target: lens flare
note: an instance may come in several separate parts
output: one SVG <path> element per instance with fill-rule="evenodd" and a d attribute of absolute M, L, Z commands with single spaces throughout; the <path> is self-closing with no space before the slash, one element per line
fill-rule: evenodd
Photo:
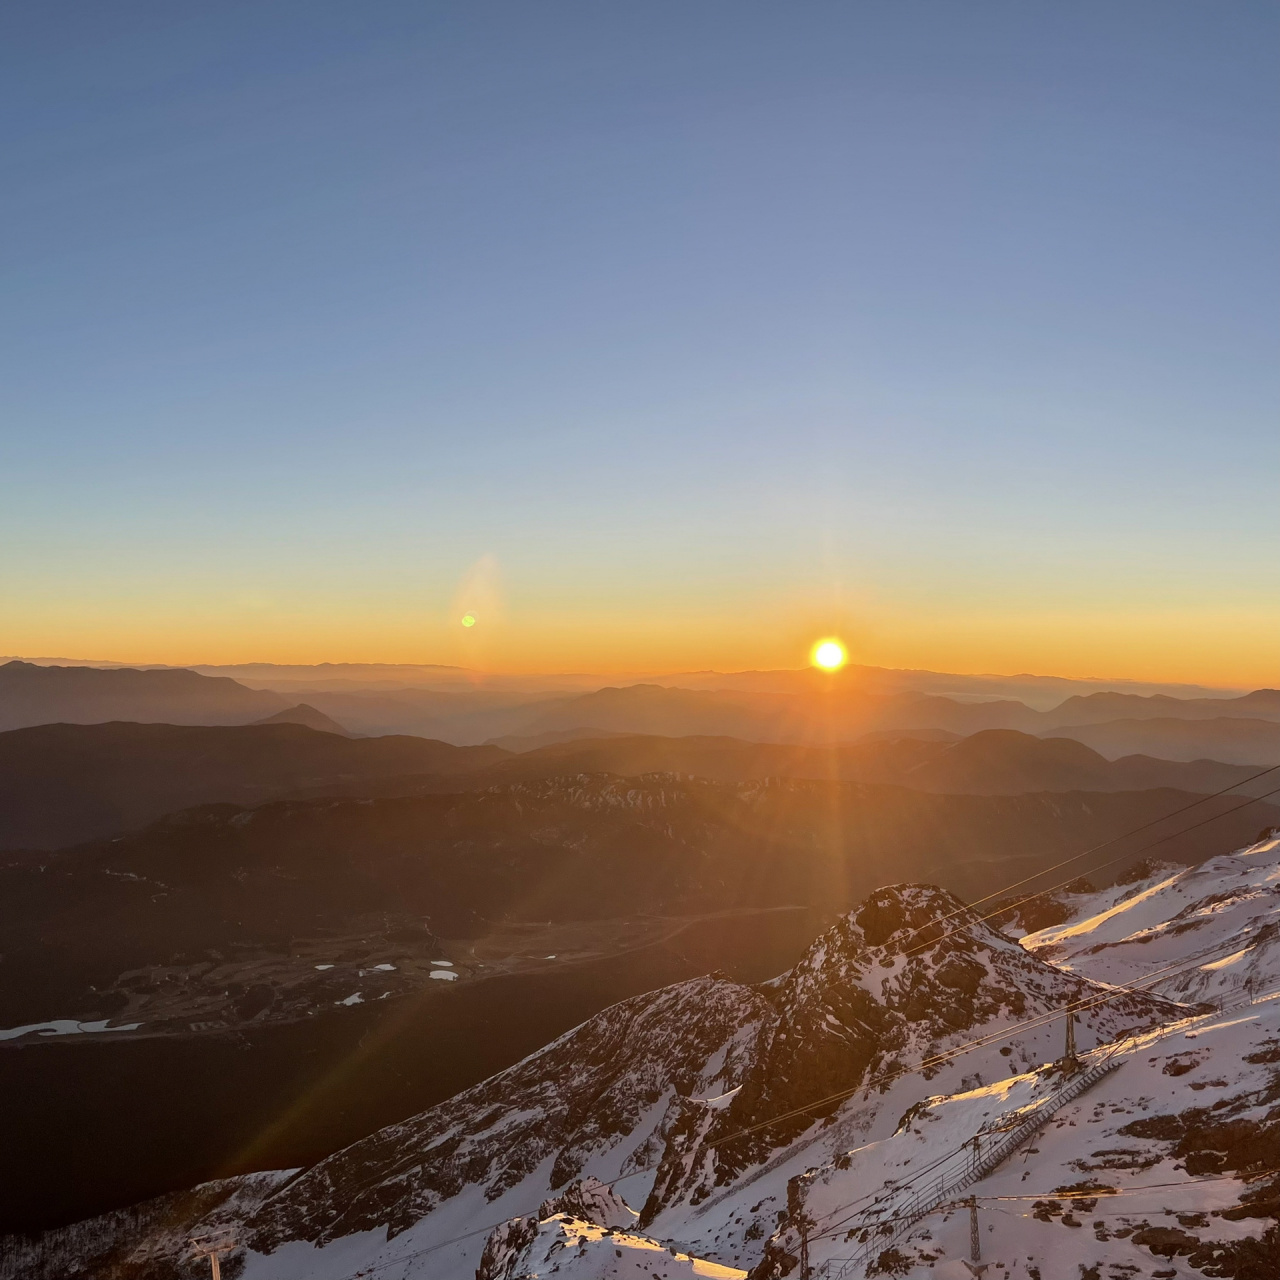
<path fill-rule="evenodd" d="M 844 645 L 839 640 L 832 638 L 828 638 L 820 641 L 815 644 L 811 653 L 811 661 L 813 665 L 821 669 L 832 672 L 841 668 L 847 662 L 847 652 Z"/>
<path fill-rule="evenodd" d="M 461 622 L 463 626 L 469 628 L 475 625 L 476 619 L 472 614 L 468 613 L 462 617 Z"/>

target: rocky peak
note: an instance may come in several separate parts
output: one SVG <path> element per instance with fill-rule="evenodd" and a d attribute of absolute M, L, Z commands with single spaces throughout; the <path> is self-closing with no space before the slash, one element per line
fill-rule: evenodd
<path fill-rule="evenodd" d="M 566 1227 L 601 1227 L 607 1232 L 630 1230 L 636 1223 L 639 1215 L 609 1185 L 589 1176 L 572 1183 L 556 1196 L 543 1201 L 537 1214 L 514 1218 L 495 1228 L 487 1239 L 477 1272 L 477 1280 L 517 1280 L 529 1274 L 531 1247 L 538 1238 L 544 1224 L 552 1226 L 552 1237 L 560 1236 Z"/>
<path fill-rule="evenodd" d="M 556 1196 L 544 1201 L 539 1210 L 539 1220 L 558 1214 L 564 1214 L 599 1226 L 611 1228 L 629 1228 L 634 1226 L 639 1216 L 612 1187 L 589 1175 L 571 1184 Z"/>
<path fill-rule="evenodd" d="M 670 1133 L 669 1143 L 640 1223 L 644 1227 L 679 1200 L 695 1205 L 841 1109 L 861 1087 L 867 1101 L 888 1089 L 887 1076 L 928 1060 L 986 1027 L 1013 1024 L 1039 1013 L 1054 1013 L 1099 990 L 1094 984 L 1049 966 L 991 927 L 949 893 L 929 885 L 894 885 L 876 891 L 817 939 L 797 966 L 769 990 L 778 1016 L 762 1030 L 742 1085 L 725 1105 L 688 1109 Z M 1157 1020 L 1164 1012 L 1164 1002 L 1147 996 L 1126 996 L 1090 1014 L 1093 1040 L 1107 1039 L 1126 1026 Z M 943 1069 L 932 1065 L 920 1074 L 928 1081 Z"/>

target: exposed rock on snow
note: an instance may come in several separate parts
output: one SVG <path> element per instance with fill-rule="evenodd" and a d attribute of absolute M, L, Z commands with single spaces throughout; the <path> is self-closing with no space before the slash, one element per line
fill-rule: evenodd
<path fill-rule="evenodd" d="M 590 1176 L 572 1184 L 558 1195 L 543 1202 L 539 1210 L 539 1221 L 561 1213 L 597 1225 L 613 1229 L 634 1227 L 640 1215 L 611 1188 Z"/>
<path fill-rule="evenodd" d="M 932 886 L 894 886 L 878 891 L 821 937 L 797 966 L 772 991 L 778 1014 L 762 1035 L 741 1088 L 724 1108 L 687 1110 L 674 1129 L 641 1223 L 647 1226 L 678 1202 L 694 1207 L 824 1119 L 840 1114 L 868 1133 L 875 1131 L 881 1094 L 891 1093 L 901 1115 L 902 1090 L 892 1091 L 886 1077 L 935 1058 L 978 1031 L 1016 1024 L 1098 994 L 1098 988 L 1046 964 L 979 920 L 952 896 Z M 925 1069 L 924 1078 L 953 1082 L 955 1087 L 1058 1056 L 1062 1023 L 1013 1035 L 1001 1049 L 994 1047 Z M 1165 1002 L 1142 995 L 1126 995 L 1088 1010 L 1085 1044 L 1108 1041 L 1127 1028 L 1154 1025 L 1174 1014 Z M 925 1093 L 919 1076 L 907 1084 L 913 1102 Z M 788 1120 L 755 1129 L 775 1117 L 798 1112 Z M 865 1084 L 861 1098 L 847 1095 Z"/>
<path fill-rule="evenodd" d="M 557 1214 L 545 1220 L 516 1219 L 510 1232 L 490 1237 L 475 1280 L 539 1280 L 553 1273 L 562 1280 L 700 1280 L 745 1280 L 747 1272 L 694 1257 L 649 1238 L 607 1228 L 564 1214 Z"/>
<path fill-rule="evenodd" d="M 644 1266 L 655 1261 L 655 1251 L 662 1252 L 663 1273 L 675 1276 L 717 1273 L 691 1270 L 692 1262 L 672 1272 L 669 1268 L 674 1259 L 661 1244 L 630 1234 L 639 1216 L 624 1200 L 606 1185 L 591 1177 L 573 1183 L 561 1194 L 544 1202 L 536 1216 L 515 1218 L 497 1227 L 489 1236 L 477 1272 L 477 1280 L 523 1280 L 540 1275 L 549 1264 L 559 1273 L 569 1263 L 569 1275 L 581 1270 L 591 1276 L 654 1274 Z M 623 1266 L 618 1260 L 629 1257 L 630 1261 Z M 723 1274 L 742 1275 L 721 1268 Z"/>

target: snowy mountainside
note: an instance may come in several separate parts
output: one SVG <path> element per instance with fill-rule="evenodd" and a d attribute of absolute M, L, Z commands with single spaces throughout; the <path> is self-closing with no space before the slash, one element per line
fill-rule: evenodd
<path fill-rule="evenodd" d="M 312 1166 L 252 1223 L 254 1247 L 265 1253 L 285 1241 L 303 1239 L 319 1247 L 359 1232 L 404 1233 L 464 1191 L 475 1200 L 483 1221 L 496 1215 L 483 1209 L 516 1188 L 533 1204 L 585 1172 L 611 1177 L 643 1166 L 660 1138 L 655 1132 L 672 1097 L 733 1088 L 740 1078 L 760 1024 L 772 1014 L 767 1001 L 754 990 L 713 976 L 682 983 L 614 1005 L 506 1071 L 401 1124 L 384 1129 Z"/>
<path fill-rule="evenodd" d="M 687 1104 L 667 1143 L 640 1226 L 661 1238 L 673 1237 L 718 1260 L 748 1260 L 787 1199 L 787 1179 L 839 1151 L 890 1134 L 903 1114 L 930 1093 L 968 1088 L 1017 1073 L 1061 1053 L 1063 1011 L 1070 1002 L 1095 999 L 1106 992 L 1039 961 L 942 891 L 930 886 L 895 886 L 878 891 L 819 939 L 792 972 L 776 982 L 777 1019 L 765 1032 L 740 1090 L 724 1101 Z M 1176 1009 L 1157 997 L 1124 994 L 1090 1008 L 1080 1031 L 1081 1043 L 1092 1046 L 1176 1016 Z M 977 1037 L 992 1040 L 946 1061 L 946 1054 Z"/>
<path fill-rule="evenodd" d="M 1152 988 L 1180 1000 L 1214 1000 L 1269 990 L 1280 985 L 1280 834 L 1269 834 L 1252 845 L 1191 867 L 1155 864 L 1137 881 L 1066 898 L 1067 920 L 1021 938 L 1024 948 L 1065 970 L 1109 983 L 1128 983 L 1172 967 L 1169 977 L 1154 981 Z"/>
<path fill-rule="evenodd" d="M 842 1122 L 872 1131 L 882 1109 L 870 1094 L 859 1108 L 819 1101 L 888 1071 L 931 1059 L 979 1029 L 1007 1027 L 1089 996 L 1092 986 L 1040 961 L 980 920 L 949 894 L 930 886 L 897 886 L 879 890 L 825 933 L 776 988 L 778 1014 L 738 1092 L 683 1141 L 689 1122 L 678 1131 L 665 1157 L 643 1219 L 647 1222 L 679 1201 L 696 1204 L 718 1188 L 839 1109 Z M 968 1055 L 924 1073 L 954 1082 L 1045 1060 L 1057 1032 L 1039 1027 L 979 1054 Z M 1145 996 L 1123 996 L 1090 1014 L 1094 1043 L 1165 1016 L 1164 1006 Z M 719 1139 L 801 1107 L 810 1108 L 793 1119 L 717 1147 Z"/>
<path fill-rule="evenodd" d="M 788 1177 L 854 1140 L 891 1133 L 902 1113 L 931 1091 L 976 1086 L 1052 1057 L 1061 1032 L 1052 1020 L 1068 1002 L 1098 994 L 1096 984 L 1048 965 L 978 920 L 953 896 L 930 886 L 902 885 L 879 890 L 815 942 L 795 970 L 755 989 L 710 976 L 616 1005 L 501 1075 L 403 1124 L 390 1127 L 319 1163 L 282 1190 L 245 1224 L 246 1279 L 344 1276 L 363 1266 L 418 1261 L 434 1279 L 471 1277 L 484 1247 L 485 1227 L 513 1215 L 526 1217 L 556 1189 L 584 1176 L 620 1181 L 617 1192 L 644 1209 L 638 1230 L 683 1254 L 735 1270 L 752 1265 L 786 1205 Z M 1080 1038 L 1088 1046 L 1171 1017 L 1168 1001 L 1127 994 L 1091 1011 Z M 1008 1041 L 936 1066 L 927 1081 L 909 1068 L 978 1034 L 1008 1031 Z M 802 1107 L 804 1113 L 729 1143 L 724 1137 Z M 904 1073 L 887 1087 L 872 1081 L 890 1065 Z M 842 1090 L 853 1098 L 824 1106 L 820 1100 Z M 1040 1024 L 1019 1033 L 1017 1024 L 1039 1018 Z M 580 1206 L 563 1217 L 583 1220 Z"/>
<path fill-rule="evenodd" d="M 1185 1004 L 1180 1018 L 1082 1054 L 1081 1074 L 1053 1063 L 976 1088 L 935 1096 L 906 1113 L 896 1133 L 863 1143 L 797 1174 L 788 1185 L 788 1212 L 752 1271 L 752 1280 L 798 1275 L 802 1225 L 811 1266 L 831 1280 L 858 1280 L 878 1274 L 958 1280 L 971 1277 L 970 1196 L 975 1196 L 981 1261 L 1003 1280 L 1123 1280 L 1136 1275 L 1233 1277 L 1237 1280 L 1275 1280 L 1280 1270 L 1280 971 L 1274 943 L 1280 879 L 1280 839 L 1272 836 L 1193 868 L 1153 865 L 1129 883 L 1066 895 L 1067 920 L 1022 938 L 1023 947 L 1069 971 L 1114 983 L 1148 982 L 1181 1000 L 1217 1000 L 1221 1007 Z M 994 1164 L 979 1165 L 983 1149 Z"/>
<path fill-rule="evenodd" d="M 1058 1068 L 1044 1068 L 963 1093 L 930 1099 L 891 1137 L 857 1148 L 793 1181 L 788 1220 L 769 1242 L 751 1280 L 798 1275 L 801 1218 L 806 1220 L 809 1261 L 820 1276 L 853 1280 L 884 1273 L 921 1280 L 967 1280 L 971 1275 L 970 1195 L 976 1198 L 980 1258 L 1000 1280 L 1215 1276 L 1247 1280 L 1273 1280 L 1280 1272 L 1280 1230 L 1275 1225 L 1280 1187 L 1280 1000 L 1184 1020 L 1084 1056 L 1085 1069 L 1110 1055 L 1113 1069 L 1094 1086 L 1050 1116 L 1043 1127 L 981 1179 L 958 1185 L 971 1161 L 974 1134 L 991 1138 L 1051 1100 L 1064 1081 Z M 914 1223 L 905 1212 L 916 1193 L 938 1189 L 942 1205 Z M 896 1220 L 906 1227 L 901 1237 L 890 1233 Z"/>
<path fill-rule="evenodd" d="M 633 1231 L 638 1214 L 610 1187 L 590 1177 L 571 1184 L 564 1193 L 543 1203 L 536 1215 L 515 1218 L 495 1229 L 488 1238 L 476 1274 L 477 1280 L 524 1280 L 550 1273 L 590 1280 L 606 1277 L 679 1280 L 683 1277 L 706 1277 L 710 1280 L 744 1280 L 745 1271 L 694 1258 Z"/>
<path fill-rule="evenodd" d="M 1255 1280 L 1238 1260 L 1264 1243 L 1265 1198 L 1240 1208 L 1255 1172 L 1280 1169 L 1280 1133 L 1270 1111 L 1280 1094 L 1280 999 L 1223 1015 L 1164 995 L 1108 987 L 1180 962 L 1178 947 L 1205 966 L 1233 948 L 1232 903 L 1262 903 L 1280 858 L 1280 840 L 1191 869 L 1155 869 L 1140 882 L 1070 898 L 1070 920 L 1019 942 L 993 929 L 951 895 L 928 885 L 898 885 L 876 891 L 817 940 L 794 970 L 752 988 L 711 975 L 615 1005 L 499 1075 L 405 1122 L 382 1130 L 278 1185 L 239 1219 L 238 1280 L 473 1280 L 591 1277 L 797 1276 L 799 1224 L 811 1220 L 809 1260 L 843 1280 L 864 1280 L 868 1261 L 848 1270 L 870 1203 L 883 1219 L 923 1168 L 944 1179 L 965 1168 L 967 1145 L 981 1131 L 984 1152 L 1033 1118 L 1041 1130 L 966 1190 L 979 1196 L 982 1239 L 999 1245 L 1000 1280 L 1103 1280 L 1102 1265 L 1109 1280 L 1144 1274 L 1189 1275 L 1179 1258 L 1224 1259 L 1235 1269 L 1202 1272 Z M 923 1279 L 967 1276 L 968 1216 L 945 1206 L 894 1241 L 888 1270 Z M 1082 1004 L 1076 1040 L 1086 1068 L 1108 1054 L 1123 1065 L 1094 1082 L 1051 1063 L 1062 1057 L 1067 1005 Z M 1154 1218 L 1141 1187 L 1175 1181 L 1172 1217 Z M 1160 942 L 1128 941 L 1115 909 L 1141 911 L 1131 922 Z M 151 1280 L 146 1267 L 111 1274 L 113 1280 Z M 1114 1191 L 1129 1223 L 1100 1201 Z M 1005 1214 L 1018 1229 L 997 1241 Z"/>

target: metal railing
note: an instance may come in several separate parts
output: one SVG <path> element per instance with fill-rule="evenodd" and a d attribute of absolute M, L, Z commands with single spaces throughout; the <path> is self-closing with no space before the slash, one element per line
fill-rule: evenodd
<path fill-rule="evenodd" d="M 973 1159 L 964 1174 L 952 1181 L 941 1175 L 914 1192 L 910 1199 L 885 1216 L 883 1208 L 864 1215 L 864 1221 L 850 1230 L 852 1235 L 863 1234 L 862 1245 L 852 1258 L 829 1258 L 814 1271 L 819 1280 L 853 1280 L 858 1271 L 896 1243 L 924 1217 L 954 1200 L 960 1193 L 992 1171 L 1046 1124 L 1057 1111 L 1123 1064 L 1116 1060 L 1126 1041 L 1118 1041 L 1100 1061 L 1069 1080 L 1026 1119 Z M 1258 990 L 1248 982 L 1206 1003 L 1217 1004 L 1219 1014 L 1254 1004 L 1280 992 L 1280 985 Z"/>
<path fill-rule="evenodd" d="M 983 1151 L 976 1149 L 965 1172 L 953 1181 L 941 1176 L 915 1191 L 907 1203 L 895 1206 L 889 1217 L 877 1216 L 851 1228 L 851 1234 L 866 1233 L 860 1248 L 851 1258 L 826 1260 L 815 1273 L 824 1280 L 849 1280 L 881 1253 L 890 1248 L 924 1217 L 954 1200 L 958 1194 L 990 1173 L 1032 1136 L 1043 1128 L 1055 1113 L 1123 1064 L 1109 1056 L 1071 1078 L 1024 1120 Z"/>

